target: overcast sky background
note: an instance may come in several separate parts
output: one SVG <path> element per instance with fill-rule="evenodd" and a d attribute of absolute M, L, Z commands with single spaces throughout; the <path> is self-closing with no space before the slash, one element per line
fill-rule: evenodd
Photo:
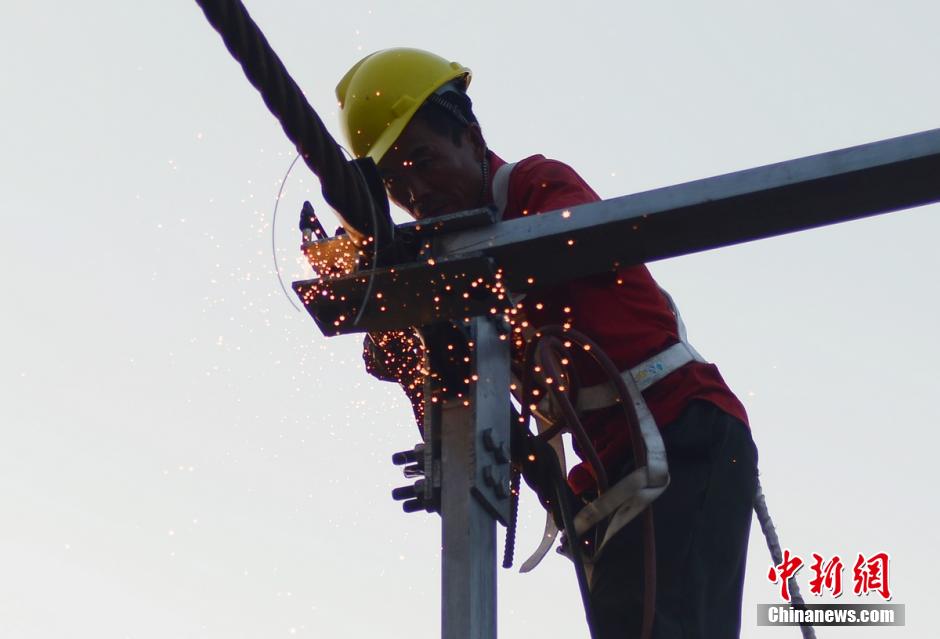
<path fill-rule="evenodd" d="M 439 521 L 434 515 L 403 515 L 388 491 L 403 482 L 388 457 L 417 441 L 409 409 L 395 387 L 372 380 L 361 369 L 358 337 L 325 339 L 280 291 L 271 258 L 272 205 L 294 150 L 194 2 L 37 2 L 0 0 L 0 217 L 0 291 L 0 638 L 435 637 L 439 626 Z M 248 1 L 249 10 L 336 136 L 334 84 L 363 54 L 390 46 L 418 46 L 473 68 L 472 96 L 489 145 L 508 161 L 539 152 L 571 164 L 606 198 L 940 126 L 940 10 L 935 2 L 544 2 L 302 2 Z M 939 211 L 936 205 L 650 265 L 655 276 L 678 300 L 695 346 L 718 366 L 749 411 L 768 502 L 783 542 L 801 556 L 841 554 L 847 564 L 844 603 L 865 603 L 850 592 L 855 553 L 890 552 L 893 601 L 907 605 L 906 628 L 819 629 L 819 637 L 925 637 L 935 628 L 937 407 Z M 500 633 L 508 638 L 535 632 L 587 637 L 573 572 L 567 560 L 553 555 L 532 575 L 500 571 Z M 298 256 L 297 212 L 307 197 L 330 220 L 315 178 L 299 165 L 287 182 L 275 231 L 285 281 L 310 276 Z M 743 610 L 743 637 L 799 637 L 796 628 L 756 628 L 755 605 L 780 597 L 765 576 L 771 561 L 754 521 Z M 541 511 L 525 491 L 517 557 L 528 555 L 541 532 Z"/>

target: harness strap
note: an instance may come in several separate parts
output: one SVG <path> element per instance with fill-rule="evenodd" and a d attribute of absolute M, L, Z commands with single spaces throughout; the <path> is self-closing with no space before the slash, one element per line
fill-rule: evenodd
<path fill-rule="evenodd" d="M 598 545 L 594 556 L 595 560 L 600 556 L 607 542 L 611 538 L 665 490 L 669 482 L 668 465 L 665 448 L 658 426 L 642 395 L 640 388 L 632 375 L 624 375 L 623 379 L 633 405 L 647 453 L 647 467 L 638 469 L 616 484 L 597 500 L 587 505 L 575 519 L 575 526 L 579 534 L 589 529 L 588 521 L 593 520 L 595 524 L 608 516 L 612 515 L 603 539 Z"/>
<path fill-rule="evenodd" d="M 606 518 L 612 513 L 616 513 L 608 526 L 608 531 L 594 556 L 595 560 L 599 556 L 604 544 L 617 531 L 642 512 L 645 507 L 661 495 L 667 487 L 669 482 L 668 474 L 664 484 L 659 486 L 650 486 L 648 480 L 649 467 L 640 467 L 630 473 L 597 499 L 585 505 L 574 519 L 575 529 L 579 537 Z"/>
<path fill-rule="evenodd" d="M 607 517 L 611 517 L 603 539 L 597 546 L 593 559 L 597 559 L 601 554 L 608 540 L 639 514 L 666 489 L 669 483 L 668 464 L 664 444 L 658 427 L 652 414 L 642 396 L 640 388 L 631 375 L 623 378 L 634 408 L 647 452 L 647 466 L 639 468 L 610 488 L 602 496 L 584 506 L 574 519 L 575 529 L 579 536 Z M 538 565 L 552 546 L 558 532 L 551 514 L 547 513 L 544 535 L 539 546 L 523 564 L 521 571 L 528 572 Z M 546 411 L 534 411 L 539 433 L 552 426 L 554 421 Z M 561 447 L 560 436 L 556 436 L 550 443 L 557 451 Z M 563 462 L 563 449 L 559 458 Z"/>
<path fill-rule="evenodd" d="M 497 210 L 497 220 L 503 220 L 508 202 L 508 191 L 511 174 L 517 162 L 506 163 L 499 167 L 493 176 L 491 186 L 494 204 Z M 508 292 L 509 300 L 513 306 L 525 298 L 525 294 L 519 294 Z"/>
<path fill-rule="evenodd" d="M 696 359 L 693 349 L 687 343 L 679 342 L 632 368 L 621 373 L 621 377 L 626 381 L 630 379 L 637 385 L 638 389 L 642 392 L 682 366 Z M 578 393 L 577 408 L 582 411 L 599 409 L 614 405 L 619 400 L 611 382 L 606 382 L 582 389 Z"/>
<path fill-rule="evenodd" d="M 508 192 L 510 175 L 516 163 L 506 163 L 499 167 L 493 176 L 491 185 L 494 203 L 497 209 L 497 216 L 500 221 L 504 216 L 506 207 L 508 203 Z"/>
<path fill-rule="evenodd" d="M 707 361 L 689 344 L 685 325 L 677 306 L 671 295 L 663 288 L 659 287 L 660 292 L 665 298 L 676 319 L 679 339 L 682 343 L 686 344 L 693 355 L 695 360 L 703 363 Z"/>
<path fill-rule="evenodd" d="M 631 378 L 642 392 L 679 368 L 692 361 L 707 362 L 688 342 L 685 326 L 677 307 L 669 293 L 660 287 L 660 291 L 668 303 L 675 317 L 677 324 L 677 331 L 680 341 L 634 367 L 621 373 L 624 382 Z M 611 382 L 606 382 L 582 389 L 579 392 L 577 408 L 581 410 L 594 410 L 614 405 L 619 400 Z"/>

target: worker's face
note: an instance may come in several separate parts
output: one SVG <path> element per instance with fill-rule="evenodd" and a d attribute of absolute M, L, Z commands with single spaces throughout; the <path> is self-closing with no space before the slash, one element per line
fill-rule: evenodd
<path fill-rule="evenodd" d="M 411 121 L 394 145 L 384 156 L 378 166 L 391 200 L 419 220 L 450 213 L 477 208 L 486 204 L 481 198 L 483 188 L 482 165 L 485 147 L 479 127 L 473 124 L 462 132 L 457 145 L 451 135 L 440 135 L 419 118 Z"/>

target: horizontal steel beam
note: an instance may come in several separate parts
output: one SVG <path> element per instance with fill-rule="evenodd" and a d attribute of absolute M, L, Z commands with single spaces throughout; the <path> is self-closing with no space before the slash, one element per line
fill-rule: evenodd
<path fill-rule="evenodd" d="M 327 334 L 419 325 L 428 318 L 459 317 L 487 311 L 488 301 L 468 304 L 459 281 L 481 274 L 481 258 L 502 271 L 502 282 L 510 291 L 519 292 L 617 268 L 668 258 L 861 218 L 940 201 L 940 129 L 937 129 L 835 151 L 527 217 L 471 228 L 448 229 L 421 238 L 429 245 L 420 262 L 376 271 L 387 310 L 365 312 L 359 326 L 336 320 L 341 311 L 335 299 L 358 307 L 365 295 L 368 271 L 331 281 L 296 282 L 295 287 L 316 319 L 320 311 L 308 302 L 325 299 L 322 291 L 311 294 L 313 288 L 328 287 L 336 292 L 330 311 L 317 321 Z M 426 287 L 436 281 L 450 284 L 444 295 Z M 433 274 L 449 270 L 445 281 Z"/>
<path fill-rule="evenodd" d="M 434 243 L 433 255 L 455 258 L 465 252 L 483 252 L 505 271 L 504 280 L 511 291 L 529 288 L 528 277 L 534 277 L 537 287 L 611 269 L 616 265 L 633 265 L 813 228 L 940 201 L 940 129 L 923 132 L 588 204 L 439 237 Z"/>

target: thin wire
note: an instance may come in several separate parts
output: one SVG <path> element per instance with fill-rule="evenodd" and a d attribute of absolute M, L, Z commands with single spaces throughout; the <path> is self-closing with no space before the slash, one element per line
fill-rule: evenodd
<path fill-rule="evenodd" d="M 301 309 L 297 306 L 292 297 L 288 292 L 284 283 L 278 263 L 276 248 L 276 236 L 275 232 L 278 207 L 284 187 L 289 176 L 300 156 L 299 152 L 289 166 L 281 182 L 276 198 L 272 217 L 271 246 L 275 272 L 278 278 L 281 288 L 288 300 L 297 312 L 301 312 Z"/>

